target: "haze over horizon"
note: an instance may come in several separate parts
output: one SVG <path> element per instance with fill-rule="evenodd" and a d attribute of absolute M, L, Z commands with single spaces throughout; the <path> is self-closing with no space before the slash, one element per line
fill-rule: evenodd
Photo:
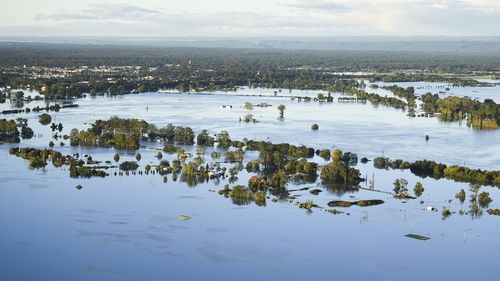
<path fill-rule="evenodd" d="M 4 1 L 0 6 L 4 14 L 0 19 L 0 36 L 71 36 L 190 37 L 216 37 L 237 36 L 241 37 L 270 36 L 461 36 L 500 36 L 500 1 L 490 0 L 442 0 L 438 1 L 424 0 L 321 0 L 236 1 L 222 0 L 205 1 L 193 0 L 178 1 L 144 0 L 139 2 L 116 0 L 98 1 L 94 0 L 60 1 L 49 0 L 45 1 L 20 0 L 13 2 Z"/>

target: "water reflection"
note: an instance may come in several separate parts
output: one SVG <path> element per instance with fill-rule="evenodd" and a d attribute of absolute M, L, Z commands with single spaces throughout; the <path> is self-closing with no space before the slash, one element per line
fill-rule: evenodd
<path fill-rule="evenodd" d="M 328 191 L 334 194 L 339 197 L 341 197 L 347 193 L 355 193 L 359 191 L 359 189 L 355 187 L 349 186 L 351 185 L 339 184 L 326 184 L 324 185 Z"/>

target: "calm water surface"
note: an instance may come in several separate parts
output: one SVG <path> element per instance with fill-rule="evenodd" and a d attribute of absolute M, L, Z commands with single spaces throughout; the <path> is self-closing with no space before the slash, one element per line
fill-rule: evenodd
<path fill-rule="evenodd" d="M 88 179 L 70 179 L 68 170 L 53 168 L 50 163 L 45 169 L 29 170 L 25 160 L 8 155 L 8 148 L 16 145 L 0 145 L 0 248 L 0 275 L 4 280 L 195 280 L 203 278 L 227 280 L 302 280 L 311 278 L 321 280 L 491 280 L 500 273 L 497 267 L 500 227 L 499 218 L 486 213 L 479 218 L 455 214 L 443 221 L 440 212 L 425 211 L 426 206 L 441 208 L 448 205 L 455 211 L 469 209 L 467 200 L 462 207 L 456 200 L 448 202 L 460 188 L 468 189 L 468 185 L 449 181 L 417 178 L 406 171 L 373 170 L 371 163 L 357 165 L 363 175 L 375 176 L 377 189 L 391 191 L 394 178 L 407 177 L 411 187 L 420 180 L 426 189 L 421 199 L 403 203 L 385 194 L 368 191 L 350 192 L 323 189 L 318 197 L 306 191 L 293 192 L 298 201 L 312 200 L 323 207 L 331 200 L 383 199 L 386 204 L 364 208 L 355 206 L 341 210 L 350 214 L 335 215 L 316 209 L 310 214 L 287 201 L 268 202 L 264 208 L 253 204 L 242 206 L 234 205 L 231 200 L 208 190 L 220 190 L 227 181 L 203 183 L 190 187 L 169 177 L 165 184 L 159 175 L 116 176 Z M 152 93 L 111 98 L 100 97 L 77 100 L 80 107 L 51 114 L 56 122 L 63 122 L 65 134 L 74 127 L 85 128 L 97 119 L 106 119 L 112 116 L 141 118 L 162 127 L 168 123 L 192 127 L 197 134 L 203 128 L 215 133 L 226 129 L 234 139 L 253 138 L 304 144 L 318 148 L 338 148 L 371 158 L 381 155 L 408 160 L 431 159 L 450 164 L 460 163 L 482 168 L 500 169 L 500 136 L 498 132 L 477 132 L 457 123 L 443 123 L 431 118 L 409 118 L 402 111 L 365 104 L 326 104 L 298 102 L 285 97 L 273 97 L 273 90 L 244 90 L 239 92 L 257 95 L 253 97 L 230 95 L 171 95 Z M 22 142 L 21 146 L 46 147 L 51 137 L 50 128 L 41 126 L 35 114 L 26 114 L 30 125 L 39 136 Z M 114 148 L 55 147 L 64 153 L 88 153 L 98 160 L 113 160 Z M 274 106 L 250 111 L 259 122 L 250 125 L 237 121 L 248 112 L 241 107 L 245 101 L 270 103 Z M 147 149 L 161 144 L 143 143 L 141 165 L 157 163 L 155 151 Z M 483 187 L 495 201 L 489 207 L 498 208 L 499 190 L 491 187 Z M 432 237 L 427 241 L 418 241 L 403 236 L 409 232 Z M 287 107 L 284 121 L 278 120 L 276 105 L 283 103 Z M 121 161 L 133 159 L 135 152 L 120 151 Z M 237 183 L 245 184 L 251 175 L 242 170 Z M 288 188 L 316 187 L 316 183 L 297 185 L 291 183 Z M 318 123 L 321 129 L 315 133 L 310 130 L 311 123 Z M 189 221 L 178 220 L 177 214 L 192 217 Z M 317 95 L 316 91 L 294 93 L 301 95 Z M 258 155 L 248 152 L 246 160 L 254 159 Z M 221 104 L 232 104 L 232 109 L 222 109 Z M 430 142 L 425 141 L 425 134 L 431 135 Z M 74 189 L 77 184 L 82 184 L 83 190 Z M 164 154 L 165 160 L 174 157 Z M 10 105 L 2 104 L 2 110 Z"/>

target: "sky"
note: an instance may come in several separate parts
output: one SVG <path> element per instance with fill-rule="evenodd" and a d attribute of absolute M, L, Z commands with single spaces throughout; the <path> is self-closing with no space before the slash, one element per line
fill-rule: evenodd
<path fill-rule="evenodd" d="M 218 37 L 237 36 L 241 37 L 264 36 L 441 36 L 500 36 L 500 0 L 245 0 L 144 0 L 138 1 L 120 0 L 0 0 L 0 36 L 118 36 L 161 37 Z"/>

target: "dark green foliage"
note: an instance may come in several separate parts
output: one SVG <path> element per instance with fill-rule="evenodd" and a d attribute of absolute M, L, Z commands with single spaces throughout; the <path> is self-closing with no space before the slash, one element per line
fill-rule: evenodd
<path fill-rule="evenodd" d="M 136 162 L 130 161 L 125 161 L 121 163 L 120 162 L 119 169 L 125 171 L 136 170 L 139 166 Z"/>
<path fill-rule="evenodd" d="M 33 130 L 29 127 L 23 125 L 21 128 L 21 137 L 24 139 L 30 139 L 32 138 L 34 134 Z"/>
<path fill-rule="evenodd" d="M 417 182 L 414 187 L 414 193 L 416 197 L 420 197 L 424 191 L 425 190 L 423 186 L 420 182 Z"/>
<path fill-rule="evenodd" d="M 139 142 L 143 135 L 151 131 L 155 131 L 156 129 L 153 125 L 149 125 L 146 121 L 135 119 L 122 119 L 117 117 L 113 117 L 110 119 L 105 121 L 101 120 L 97 120 L 88 130 L 79 132 L 75 131 L 70 137 L 71 143 L 72 145 L 93 146 L 98 146 L 113 147 L 119 149 L 135 149 L 139 148 Z"/>
<path fill-rule="evenodd" d="M 51 160 L 55 166 L 60 166 L 69 163 L 69 157 L 65 157 L 59 152 L 52 150 L 46 150 L 48 149 L 41 150 L 33 148 L 10 148 L 9 153 L 17 156 L 29 161 L 29 166 L 32 168 L 42 168 L 46 166 L 48 160 Z"/>
<path fill-rule="evenodd" d="M 488 214 L 493 215 L 500 216 L 500 209 L 489 209 L 487 210 Z"/>
<path fill-rule="evenodd" d="M 253 176 L 249 179 L 248 183 L 248 187 L 253 191 L 251 192 L 262 191 L 266 192 L 268 190 L 269 182 L 267 178 L 265 177 L 261 177 Z"/>
<path fill-rule="evenodd" d="M 309 191 L 311 194 L 315 195 L 319 195 L 320 192 L 321 194 L 322 190 L 318 189 L 313 189 Z"/>
<path fill-rule="evenodd" d="M 197 139 L 197 145 L 205 146 L 209 147 L 213 147 L 215 140 L 212 136 L 209 135 L 207 130 L 203 130 L 198 134 Z"/>
<path fill-rule="evenodd" d="M 284 117 L 284 111 L 286 110 L 286 106 L 282 104 L 280 104 L 277 109 L 278 109 L 281 119 L 282 118 Z"/>
<path fill-rule="evenodd" d="M 180 127 L 175 127 L 174 133 L 175 135 L 174 139 L 175 143 L 182 145 L 193 145 L 194 143 L 194 134 L 192 129 L 188 127 L 182 127 L 178 126 Z"/>
<path fill-rule="evenodd" d="M 173 170 L 171 166 L 170 165 L 169 161 L 165 160 L 162 160 L 155 168 L 155 169 L 160 175 L 164 175 L 167 174 L 172 173 Z"/>
<path fill-rule="evenodd" d="M 314 156 L 314 149 L 303 146 L 296 146 L 289 144 L 285 143 L 279 144 L 273 144 L 269 142 L 259 142 L 248 140 L 244 142 L 247 146 L 247 150 L 255 150 L 259 151 L 259 164 L 262 165 L 263 170 L 269 172 L 275 172 L 280 169 L 283 169 L 286 164 L 288 160 L 292 159 L 303 158 L 310 158 Z"/>
<path fill-rule="evenodd" d="M 461 204 L 463 204 L 466 198 L 466 195 L 464 189 L 461 189 L 457 194 L 456 192 L 455 198 L 459 200 Z"/>
<path fill-rule="evenodd" d="M 492 201 L 492 199 L 490 197 L 488 192 L 480 192 L 477 198 L 479 205 L 483 208 L 487 208 Z"/>
<path fill-rule="evenodd" d="M 13 154 L 29 161 L 29 168 L 42 168 L 47 165 L 47 161 L 51 161 L 54 167 L 60 167 L 64 165 L 69 165 L 70 177 L 91 177 L 95 176 L 102 177 L 109 176 L 106 172 L 93 167 L 84 166 L 84 161 L 78 161 L 74 159 L 69 155 L 63 156 L 60 152 L 46 149 L 42 150 L 33 148 L 11 148 L 9 151 L 10 154 Z"/>
<path fill-rule="evenodd" d="M 360 176 L 360 172 L 356 169 L 348 166 L 342 161 L 342 157 L 335 156 L 333 161 L 323 167 L 320 176 L 324 184 L 333 184 L 335 185 L 340 184 L 346 186 L 356 186 L 363 180 Z"/>
<path fill-rule="evenodd" d="M 383 204 L 384 202 L 383 200 L 373 199 L 371 200 L 362 200 L 350 202 L 346 201 L 330 201 L 328 204 L 329 207 L 350 207 L 354 205 L 360 206 L 361 207 L 365 207 L 379 205 Z"/>
<path fill-rule="evenodd" d="M 297 202 L 297 206 L 302 209 L 305 209 L 310 211 L 313 207 L 319 207 L 311 201 L 309 200 L 310 201 L 301 202 Z"/>
<path fill-rule="evenodd" d="M 171 144 L 166 144 L 163 149 L 164 152 L 171 154 L 178 152 L 179 148 Z"/>
<path fill-rule="evenodd" d="M 245 167 L 248 172 L 258 172 L 260 171 L 260 167 L 259 160 L 251 160 L 253 161 L 249 161 L 246 165 L 246 167 Z"/>
<path fill-rule="evenodd" d="M 442 213 L 442 215 L 443 219 L 448 218 L 452 214 L 449 208 L 443 208 Z"/>
<path fill-rule="evenodd" d="M 20 141 L 19 136 L 20 134 L 17 128 L 16 122 L 13 120 L 0 119 L 0 143 L 2 142 L 15 143 L 19 143 Z"/>
<path fill-rule="evenodd" d="M 328 149 L 324 149 L 319 151 L 318 150 L 318 155 L 321 157 L 326 160 L 330 160 L 331 156 L 331 151 Z"/>
<path fill-rule="evenodd" d="M 393 184 L 394 188 L 393 189 L 394 192 L 396 197 L 401 198 L 407 198 L 409 197 L 408 190 L 408 182 L 406 179 L 402 178 L 400 179 L 396 179 Z"/>
<path fill-rule="evenodd" d="M 454 165 L 453 166 L 449 166 L 429 160 L 419 160 L 411 163 L 400 160 L 391 160 L 387 158 L 383 158 L 379 157 L 374 159 L 374 167 L 381 169 L 383 168 L 402 169 L 409 169 L 414 174 L 422 178 L 429 177 L 436 179 L 444 178 L 460 182 L 475 183 L 483 185 L 488 185 L 500 187 L 500 171 L 489 171 L 478 169 L 473 169 L 466 167 Z"/>
<path fill-rule="evenodd" d="M 86 166 L 79 164 L 74 161 L 73 160 L 70 164 L 70 168 L 69 169 L 70 173 L 70 177 L 76 178 L 79 177 L 87 178 L 94 177 L 105 177 L 109 175 L 105 172 L 101 170 L 91 167 Z"/>
<path fill-rule="evenodd" d="M 243 150 L 239 149 L 232 151 L 226 151 L 224 154 L 225 159 L 229 161 L 243 161 L 245 155 Z"/>
<path fill-rule="evenodd" d="M 292 159 L 285 165 L 285 169 L 284 169 L 287 174 L 292 174 L 296 173 L 298 174 L 313 175 L 317 175 L 317 172 L 318 164 L 314 162 L 309 162 L 305 159 L 295 160 L 297 159 Z"/>
<path fill-rule="evenodd" d="M 161 140 L 169 142 L 174 142 L 183 145 L 192 145 L 194 142 L 194 134 L 191 128 L 187 127 L 175 127 L 170 124 L 161 129 L 157 129 L 154 125 L 150 124 L 143 120 L 133 119 L 122 119 L 117 117 L 113 117 L 107 121 L 97 120 L 88 130 L 84 131 L 72 130 L 70 138 L 71 145 L 97 146 L 114 147 L 118 149 L 138 149 L 140 140 L 142 139 L 155 140 Z"/>
<path fill-rule="evenodd" d="M 442 99 L 436 94 L 428 93 L 422 96 L 423 108 L 426 112 L 433 113 L 437 112 L 440 113 L 439 118 L 443 121 L 458 121 L 467 119 L 467 125 L 471 126 L 476 129 L 497 129 L 500 125 L 500 105 L 489 99 L 484 100 L 484 102 L 472 100 L 470 98 L 450 96 Z"/>
<path fill-rule="evenodd" d="M 345 87 L 341 92 L 347 95 L 355 96 L 359 99 L 366 99 L 372 103 L 373 105 L 377 105 L 382 104 L 380 105 L 390 106 L 399 109 L 404 109 L 408 107 L 407 103 L 397 98 L 384 96 L 384 97 L 374 93 L 369 93 L 363 90 L 358 89 L 353 86 Z"/>
<path fill-rule="evenodd" d="M 45 125 L 47 125 L 51 123 L 52 119 L 50 115 L 46 113 L 42 113 L 44 114 L 39 115 L 39 120 L 40 124 Z"/>
<path fill-rule="evenodd" d="M 217 138 L 216 140 L 220 148 L 226 149 L 230 147 L 232 142 L 229 135 L 227 131 L 223 131 L 218 134 L 217 133 Z"/>
<path fill-rule="evenodd" d="M 285 174 L 283 170 L 279 170 L 278 172 L 273 175 L 269 183 L 270 189 L 270 193 L 275 196 L 282 198 L 286 197 L 288 194 L 286 187 L 288 179 L 287 175 Z"/>

